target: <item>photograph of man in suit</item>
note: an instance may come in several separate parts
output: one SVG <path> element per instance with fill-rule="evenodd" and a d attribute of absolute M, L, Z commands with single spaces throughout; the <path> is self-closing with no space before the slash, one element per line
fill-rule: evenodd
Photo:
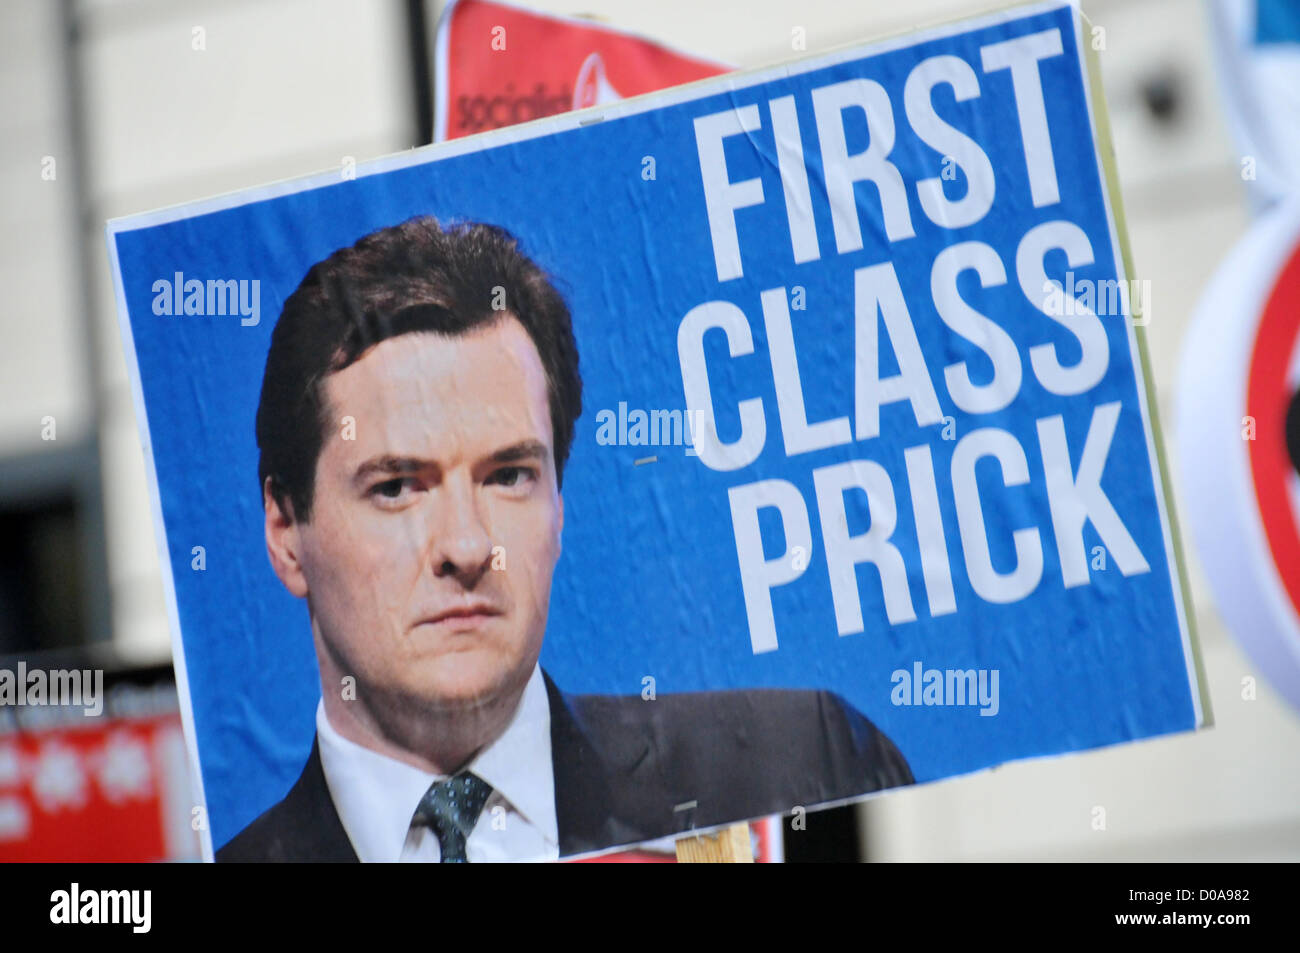
<path fill-rule="evenodd" d="M 315 745 L 293 789 L 216 853 L 219 861 L 545 861 L 912 783 L 909 766 L 891 741 L 838 695 L 810 690 L 735 690 L 659 696 L 579 696 L 563 693 L 538 666 L 565 516 L 561 482 L 582 403 L 577 349 L 565 300 L 509 233 L 490 224 L 466 223 L 448 228 L 425 216 L 379 230 L 314 265 L 286 304 L 272 335 L 256 423 L 267 549 L 274 572 L 291 594 L 306 600 L 321 682 Z"/>

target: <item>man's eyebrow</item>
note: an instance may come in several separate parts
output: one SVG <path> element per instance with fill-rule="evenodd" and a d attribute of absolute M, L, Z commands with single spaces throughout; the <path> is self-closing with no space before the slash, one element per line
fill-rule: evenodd
<path fill-rule="evenodd" d="M 419 472 L 430 466 L 430 462 L 418 458 L 393 455 L 383 455 L 366 461 L 357 468 L 353 478 L 353 483 L 359 485 L 375 474 L 386 474 L 401 475 Z"/>
<path fill-rule="evenodd" d="M 509 463 L 523 460 L 536 459 L 544 461 L 549 457 L 549 451 L 545 443 L 537 440 L 524 440 L 496 451 L 489 457 L 490 461 L 496 463 Z"/>
<path fill-rule="evenodd" d="M 436 465 L 433 461 L 415 457 L 388 454 L 369 459 L 360 465 L 352 478 L 354 485 L 362 485 L 370 478 L 378 474 L 397 476 L 418 473 Z M 529 439 L 498 449 L 488 457 L 489 462 L 497 464 L 536 459 L 544 462 L 550 455 L 545 442 Z"/>

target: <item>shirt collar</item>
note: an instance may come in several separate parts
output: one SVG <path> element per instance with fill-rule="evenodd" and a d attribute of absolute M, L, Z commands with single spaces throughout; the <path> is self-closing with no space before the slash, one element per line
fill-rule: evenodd
<path fill-rule="evenodd" d="M 340 735 L 327 720 L 323 699 L 318 705 L 316 723 L 322 769 L 341 822 L 361 860 L 367 862 L 398 862 L 415 809 L 431 784 L 445 778 L 373 751 Z M 552 844 L 558 841 L 550 731 L 549 701 L 540 668 L 535 665 L 514 716 L 502 735 L 474 758 L 466 768 L 488 783 Z"/>
<path fill-rule="evenodd" d="M 468 769 L 491 785 L 530 823 L 538 829 L 550 844 L 558 843 L 558 828 L 555 805 L 554 778 L 551 743 L 549 698 L 540 668 L 535 666 L 515 715 L 505 732 L 470 763 Z"/>

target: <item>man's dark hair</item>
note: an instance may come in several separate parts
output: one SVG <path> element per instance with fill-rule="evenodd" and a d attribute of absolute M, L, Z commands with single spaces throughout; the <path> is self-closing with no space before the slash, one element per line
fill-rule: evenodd
<path fill-rule="evenodd" d="M 546 374 L 557 482 L 561 480 L 581 406 L 581 377 L 568 307 L 546 274 L 519 250 L 517 239 L 504 229 L 483 223 L 459 223 L 444 229 L 433 217 L 418 217 L 372 233 L 314 265 L 286 303 L 272 335 L 256 420 L 256 434 L 259 451 L 259 491 L 270 477 L 272 495 L 281 510 L 304 522 L 310 519 L 316 466 L 326 435 L 333 427 L 324 393 L 324 378 L 357 362 L 374 344 L 415 331 L 455 336 L 512 315 L 524 326 L 537 350 Z"/>

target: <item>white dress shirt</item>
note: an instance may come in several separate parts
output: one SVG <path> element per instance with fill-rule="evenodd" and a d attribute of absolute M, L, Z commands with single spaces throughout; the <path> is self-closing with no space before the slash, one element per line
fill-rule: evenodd
<path fill-rule="evenodd" d="M 548 697 L 540 669 L 535 666 L 517 710 L 505 732 L 465 767 L 494 788 L 465 846 L 469 862 L 544 861 L 558 858 L 558 828 L 556 816 Z M 361 862 L 439 862 L 440 850 L 436 835 L 426 826 L 410 826 L 415 810 L 429 787 L 447 776 L 432 774 L 368 749 L 341 736 L 328 722 L 322 699 L 316 717 L 321 763 L 326 783 L 344 828 Z"/>

